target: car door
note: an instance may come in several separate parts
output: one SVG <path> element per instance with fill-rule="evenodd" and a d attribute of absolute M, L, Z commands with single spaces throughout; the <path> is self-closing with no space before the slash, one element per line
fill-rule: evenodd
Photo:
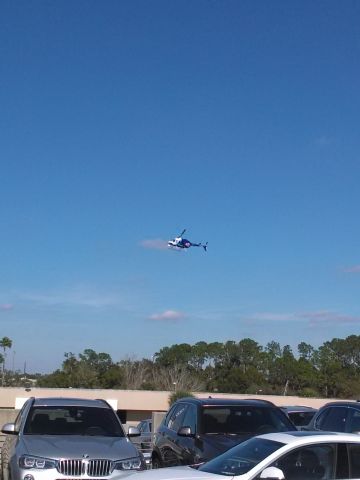
<path fill-rule="evenodd" d="M 3 480 L 7 480 L 9 477 L 9 466 L 11 459 L 15 457 L 15 453 L 19 439 L 20 432 L 23 426 L 25 421 L 26 415 L 28 411 L 30 400 L 28 400 L 23 406 L 19 412 L 14 422 L 16 434 L 10 434 L 6 435 L 4 443 L 1 450 L 2 469 L 3 475 Z"/>
<path fill-rule="evenodd" d="M 139 449 L 141 446 L 141 438 L 142 430 L 144 422 L 142 420 L 137 426 L 138 429 L 140 433 L 140 436 L 136 436 L 131 438 L 132 443 L 136 445 Z"/>
<path fill-rule="evenodd" d="M 146 420 L 142 422 L 142 424 L 140 430 L 141 435 L 140 436 L 140 444 L 141 448 L 150 448 L 151 440 L 151 422 L 150 422 Z"/>
<path fill-rule="evenodd" d="M 325 408 L 319 415 L 314 422 L 314 426 L 316 430 L 336 432 L 346 432 L 347 419 L 348 413 L 348 408 L 344 406 L 330 406 L 332 407 Z"/>
<path fill-rule="evenodd" d="M 177 441 L 180 447 L 179 450 L 179 463 L 182 465 L 189 465 L 198 463 L 202 462 L 203 453 L 201 449 L 203 442 L 197 438 L 198 426 L 197 427 L 198 421 L 197 408 L 195 405 L 188 403 L 186 411 L 182 419 L 182 424 L 180 428 L 190 428 L 191 434 L 182 436 L 178 435 L 178 439 Z"/>
<path fill-rule="evenodd" d="M 360 478 L 360 445 L 356 444 L 349 444 L 348 446 L 349 462 L 349 476 L 346 478 L 352 479 L 356 479 Z"/>
<path fill-rule="evenodd" d="M 325 444 L 316 444 L 303 446 L 286 453 L 276 460 L 271 466 L 278 468 L 283 472 L 286 480 L 311 480 L 319 479 L 334 480 L 337 478 L 347 478 L 349 477 L 337 476 L 337 444 L 323 443 Z M 347 468 L 347 459 L 345 456 L 341 461 Z"/>
<path fill-rule="evenodd" d="M 182 438 L 178 436 L 178 431 L 181 426 L 187 408 L 187 404 L 179 401 L 171 410 L 165 421 L 160 433 L 162 437 L 159 443 L 159 448 L 163 467 L 181 465 L 182 450 L 181 443 Z"/>
<path fill-rule="evenodd" d="M 360 431 L 360 410 L 356 408 L 348 407 L 348 414 L 346 432 L 353 433 L 359 433 Z"/>

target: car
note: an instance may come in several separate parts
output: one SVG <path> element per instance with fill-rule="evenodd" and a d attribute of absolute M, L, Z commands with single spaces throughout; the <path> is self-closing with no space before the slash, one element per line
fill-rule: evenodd
<path fill-rule="evenodd" d="M 261 479 L 282 480 L 314 480 L 351 479 L 360 478 L 360 436 L 353 434 L 329 433 L 323 432 L 319 433 L 300 431 L 296 431 L 266 434 L 253 437 L 234 447 L 217 457 L 197 467 L 189 466 L 181 466 L 136 473 L 135 480 L 217 480 L 226 479 L 257 480 Z"/>
<path fill-rule="evenodd" d="M 328 431 L 350 433 L 360 433 L 360 401 L 333 401 L 335 402 L 330 402 L 320 407 L 308 425 L 302 428 L 303 430 L 322 431 Z"/>
<path fill-rule="evenodd" d="M 140 436 L 135 436 L 131 438 L 132 441 L 137 447 L 143 455 L 146 462 L 147 468 L 151 468 L 152 444 L 152 419 L 145 419 L 138 423 L 137 427 L 140 433 Z"/>
<path fill-rule="evenodd" d="M 285 412 L 298 429 L 309 424 L 309 423 L 317 411 L 315 408 L 307 406 L 301 406 L 295 405 L 297 406 L 281 406 L 281 409 L 285 411 Z"/>
<path fill-rule="evenodd" d="M 272 403 L 266 400 L 250 399 L 198 398 L 190 397 L 181 399 L 174 403 L 167 413 L 154 436 L 152 458 L 152 467 L 156 468 L 180 465 L 198 464 L 207 461 L 252 436 L 262 433 L 297 430 L 294 425 L 283 411 Z"/>
<path fill-rule="evenodd" d="M 140 433 L 140 435 L 132 438 L 132 442 L 137 445 L 140 449 L 150 449 L 152 441 L 151 437 L 152 433 L 152 419 L 146 419 L 138 423 L 137 427 Z"/>
<path fill-rule="evenodd" d="M 68 480 L 94 477 L 104 480 L 118 480 L 128 471 L 139 471 L 146 468 L 143 456 L 131 442 L 128 437 L 140 434 L 135 427 L 130 428 L 127 437 L 117 414 L 105 400 L 92 400 L 73 398 L 38 398 L 32 397 L 25 402 L 14 423 L 7 423 L 1 428 L 6 437 L 1 451 L 2 469 L 2 480 Z"/>

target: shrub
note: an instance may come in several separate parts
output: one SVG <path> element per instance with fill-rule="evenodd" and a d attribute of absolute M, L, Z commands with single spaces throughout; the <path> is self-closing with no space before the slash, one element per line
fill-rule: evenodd
<path fill-rule="evenodd" d="M 181 390 L 177 391 L 176 391 L 170 394 L 169 399 L 169 406 L 170 406 L 178 400 L 185 397 L 195 397 L 192 393 L 187 391 Z"/>

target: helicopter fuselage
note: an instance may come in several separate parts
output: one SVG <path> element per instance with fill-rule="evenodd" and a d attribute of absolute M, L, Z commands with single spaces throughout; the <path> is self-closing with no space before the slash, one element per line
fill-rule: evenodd
<path fill-rule="evenodd" d="M 180 236 L 176 237 L 172 240 L 168 240 L 168 247 L 172 247 L 176 249 L 187 249 L 191 247 L 202 247 L 206 252 L 207 250 L 207 246 L 208 242 L 204 243 L 206 244 L 200 243 L 194 243 L 182 237 L 186 230 L 184 229 Z"/>
<path fill-rule="evenodd" d="M 174 239 L 169 241 L 168 244 L 169 247 L 188 248 L 189 248 L 193 245 L 192 244 L 189 240 L 181 238 L 182 237 L 178 237 Z"/>

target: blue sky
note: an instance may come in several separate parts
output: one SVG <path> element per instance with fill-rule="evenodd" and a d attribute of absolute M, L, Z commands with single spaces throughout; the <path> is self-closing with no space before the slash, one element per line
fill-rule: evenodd
<path fill-rule="evenodd" d="M 273 340 L 296 347 L 302 340 L 317 347 L 327 340 L 359 333 L 360 321 L 359 293 L 360 281 L 359 225 L 360 135 L 360 3 L 356 1 L 268 0 L 120 0 L 94 1 L 3 0 L 0 7 L 0 208 L 1 216 L 0 335 L 13 339 L 13 351 L 8 353 L 8 367 L 46 373 L 60 367 L 66 352 L 80 353 L 86 348 L 111 354 L 113 360 L 150 357 L 162 347 L 184 342 L 240 340 L 249 337 L 264 345 Z M 196 248 L 177 253 L 158 247 L 185 229 L 190 241 L 209 241 L 208 253 Z"/>

